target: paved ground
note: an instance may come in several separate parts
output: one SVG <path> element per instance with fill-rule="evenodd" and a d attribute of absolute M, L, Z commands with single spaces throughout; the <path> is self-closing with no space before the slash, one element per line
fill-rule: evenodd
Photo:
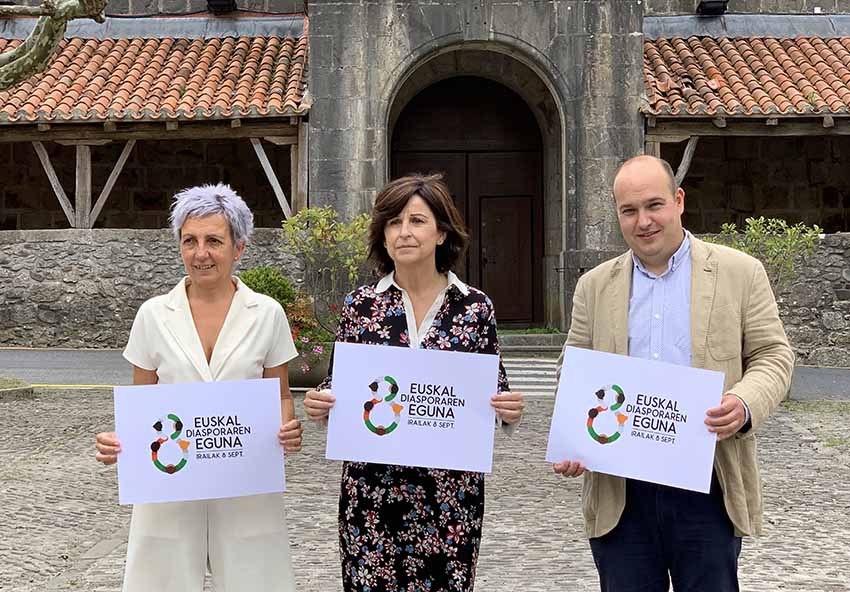
<path fill-rule="evenodd" d="M 109 390 L 39 391 L 29 399 L 0 398 L 0 417 L 4 418 L 0 439 L 0 590 L 28 592 L 51 590 L 119 591 L 126 544 L 129 509 L 117 506 L 116 471 L 93 462 L 93 433 L 110 427 L 112 408 Z M 766 533 L 762 539 L 745 541 L 740 570 L 743 591 L 837 592 L 850 590 L 848 515 L 850 504 L 850 439 L 847 434 L 850 402 L 793 402 L 780 409 L 762 432 L 761 453 L 766 499 Z M 588 546 L 582 535 L 579 505 L 579 482 L 556 477 L 543 459 L 553 399 L 530 399 L 526 418 L 515 438 L 496 437 L 495 473 L 488 478 L 487 507 L 477 589 L 486 592 L 529 591 L 583 592 L 598 589 Z M 339 591 L 338 562 L 335 528 L 340 464 L 323 460 L 324 431 L 312 426 L 306 435 L 304 452 L 287 458 L 288 492 L 285 496 L 299 591 Z"/>
<path fill-rule="evenodd" d="M 130 384 L 132 377 L 130 367 L 117 350 L 65 350 L 0 348 L 0 376 L 15 377 L 35 385 L 103 385 Z M 798 367 L 795 371 L 791 392 L 792 398 L 799 400 L 850 399 L 850 368 L 824 368 Z M 543 358 L 522 358 L 512 357 L 505 362 L 513 388 L 532 394 L 551 395 L 555 388 L 553 359 Z"/>

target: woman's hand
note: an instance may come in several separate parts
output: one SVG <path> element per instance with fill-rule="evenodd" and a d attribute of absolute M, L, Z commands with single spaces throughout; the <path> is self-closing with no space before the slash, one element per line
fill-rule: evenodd
<path fill-rule="evenodd" d="M 335 405 L 335 398 L 330 391 L 319 391 L 312 389 L 306 392 L 304 402 L 305 410 L 311 420 L 316 421 L 327 422 L 330 409 Z"/>
<path fill-rule="evenodd" d="M 95 457 L 97 461 L 101 462 L 106 465 L 111 465 L 117 463 L 117 456 L 121 451 L 119 442 L 115 432 L 101 432 L 96 435 L 96 444 L 97 452 Z"/>
<path fill-rule="evenodd" d="M 514 424 L 520 421 L 523 413 L 524 405 L 523 394 L 520 392 L 502 392 L 491 397 L 491 404 L 495 410 L 497 416 L 505 423 L 510 424 Z"/>
<path fill-rule="evenodd" d="M 290 453 L 301 451 L 303 429 L 301 423 L 298 419 L 292 419 L 282 424 L 278 433 L 278 439 L 285 452 Z"/>
<path fill-rule="evenodd" d="M 561 475 L 569 477 L 577 477 L 583 474 L 586 470 L 585 465 L 580 461 L 575 461 L 565 460 L 561 462 L 554 464 L 553 467 L 554 472 Z"/>

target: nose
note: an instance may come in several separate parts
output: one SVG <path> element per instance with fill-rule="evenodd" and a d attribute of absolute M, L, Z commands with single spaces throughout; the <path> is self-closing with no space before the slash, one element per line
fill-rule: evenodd
<path fill-rule="evenodd" d="M 652 221 L 646 210 L 640 209 L 638 213 L 638 226 L 642 228 L 646 228 L 651 225 Z"/>
<path fill-rule="evenodd" d="M 409 221 L 405 219 L 405 220 L 402 221 L 401 230 L 401 234 L 402 236 L 406 236 L 410 234 L 410 225 Z"/>

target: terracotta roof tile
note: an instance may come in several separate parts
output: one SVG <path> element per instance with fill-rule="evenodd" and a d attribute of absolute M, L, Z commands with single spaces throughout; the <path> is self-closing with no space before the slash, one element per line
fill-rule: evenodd
<path fill-rule="evenodd" d="M 850 113 L 850 37 L 828 39 L 817 37 L 777 38 L 756 37 L 744 38 L 673 37 L 644 41 L 644 79 L 647 101 L 642 110 L 647 114 L 665 116 L 714 116 L 817 115 Z"/>
<path fill-rule="evenodd" d="M 307 82 L 307 36 L 306 31 L 299 37 L 231 37 L 204 39 L 154 39 L 132 38 L 98 40 L 71 38 L 62 41 L 56 56 L 44 72 L 0 93 L 0 122 L 23 123 L 70 121 L 193 119 L 216 118 L 242 118 L 297 115 L 308 109 L 301 105 Z M 0 52 L 17 47 L 22 41 L 0 39 Z"/>

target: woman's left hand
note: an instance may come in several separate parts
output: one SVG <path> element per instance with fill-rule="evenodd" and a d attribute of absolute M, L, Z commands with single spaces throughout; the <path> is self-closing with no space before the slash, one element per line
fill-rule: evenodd
<path fill-rule="evenodd" d="M 491 403 L 495 410 L 496 414 L 504 423 L 513 424 L 519 422 L 523 414 L 524 404 L 523 394 L 520 392 L 502 392 L 491 397 Z"/>
<path fill-rule="evenodd" d="M 287 453 L 296 452 L 300 451 L 302 442 L 302 431 L 301 422 L 297 419 L 293 419 L 281 425 L 278 434 L 278 438 L 279 442 Z"/>

